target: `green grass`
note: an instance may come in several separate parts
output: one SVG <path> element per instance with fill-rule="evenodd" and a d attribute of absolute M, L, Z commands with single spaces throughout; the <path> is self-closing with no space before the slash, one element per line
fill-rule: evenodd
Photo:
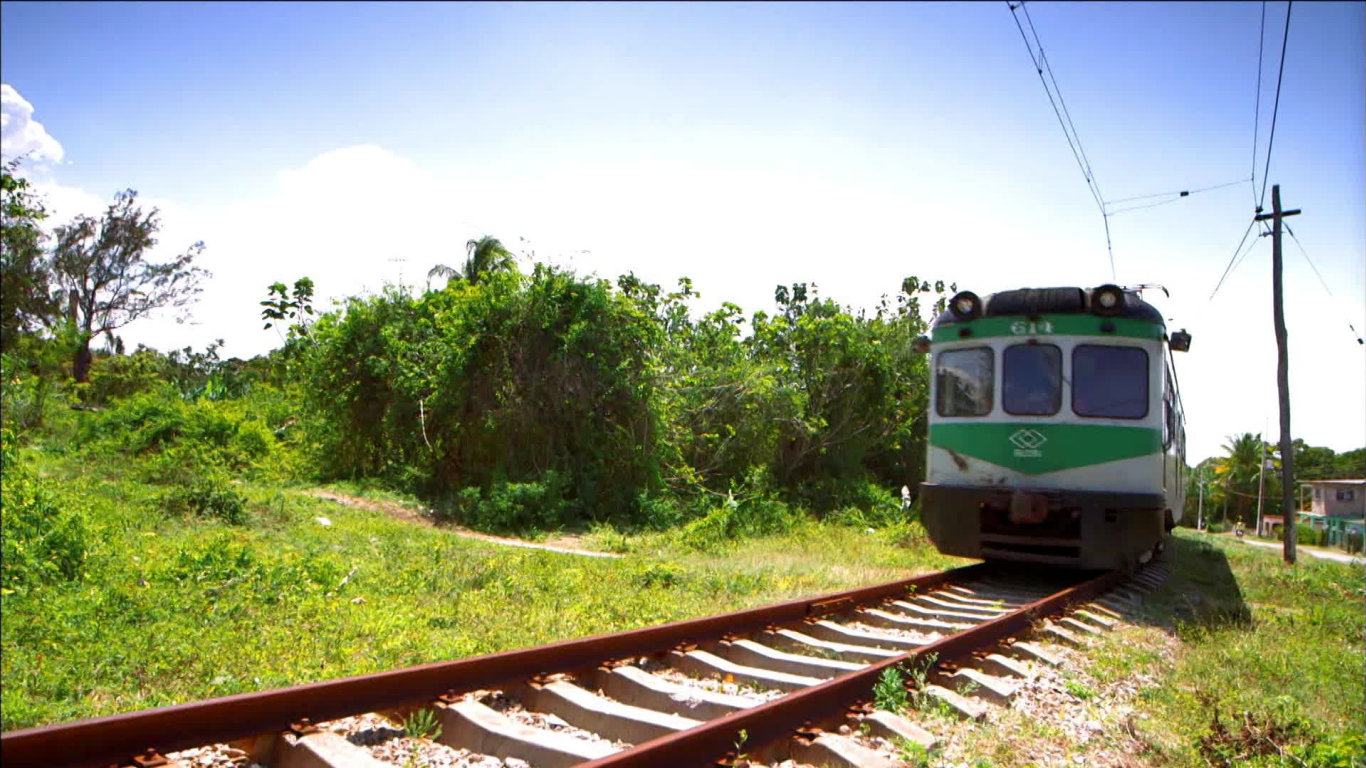
<path fill-rule="evenodd" d="M 620 559 L 589 558 L 493 545 L 372 511 L 312 497 L 302 488 L 250 483 L 233 485 L 247 500 L 247 520 L 243 525 L 171 511 L 158 501 L 165 487 L 143 483 L 120 461 L 26 449 L 23 455 L 67 498 L 80 498 L 89 510 L 92 543 L 82 579 L 9 592 L 0 597 L 0 664 L 4 693 L 0 706 L 4 731 L 504 650 L 716 613 L 898 578 L 960 562 L 934 553 L 922 539 L 808 522 L 781 536 L 722 543 L 703 551 L 663 534 L 628 536 L 600 528 L 586 544 L 611 535 L 628 554 Z"/>
<path fill-rule="evenodd" d="M 1178 529 L 1165 555 L 1173 571 L 1161 589 L 1147 599 L 1143 613 L 1084 652 L 1074 667 L 1062 669 L 1062 687 L 1076 700 L 1066 715 L 1034 720 L 1012 711 L 1002 713 L 996 726 L 968 736 L 964 758 L 985 757 L 1002 766 L 1035 765 L 1040 755 L 1086 756 L 1130 766 L 1274 766 L 1320 768 L 1366 765 L 1362 743 L 1363 661 L 1363 579 L 1360 567 L 1306 557 L 1294 568 L 1282 564 L 1279 552 L 1250 547 L 1238 541 Z M 1049 723 L 1069 720 L 1093 721 L 1100 727 L 1083 738 Z"/>
<path fill-rule="evenodd" d="M 589 558 L 493 545 L 371 509 L 315 498 L 311 488 L 273 484 L 267 479 L 229 485 L 247 501 L 241 525 L 164 504 L 167 485 L 148 482 L 137 460 L 99 450 L 44 450 L 38 445 L 21 452 L 59 500 L 78 501 L 89 528 L 82 578 L 28 584 L 0 595 L 0 719 L 8 730 L 437 661 L 688 618 L 894 579 L 965 562 L 933 553 L 917 525 L 875 529 L 806 520 L 781 533 L 758 537 L 702 536 L 680 532 L 629 533 L 599 525 L 582 535 L 582 547 L 625 554 L 621 559 Z M 1063 683 L 1080 715 L 1103 724 L 1092 740 L 1078 745 L 1060 724 L 1003 711 L 998 724 L 968 738 L 961 758 L 1006 766 L 1034 763 L 1039 745 L 1053 745 L 1066 755 L 1119 754 L 1135 766 L 1348 765 L 1361 753 L 1363 585 L 1360 567 L 1306 558 L 1293 569 L 1281 564 L 1278 553 L 1179 530 L 1167 554 L 1174 573 L 1149 601 L 1146 619 L 1105 636 Z M 329 490 L 412 511 L 415 500 L 371 487 L 338 485 Z M 1115 688 L 1138 680 L 1137 693 L 1117 698 Z"/>
<path fill-rule="evenodd" d="M 1363 681 L 1363 581 L 1361 567 L 1307 557 L 1294 567 L 1284 565 L 1278 553 L 1184 531 L 1179 532 L 1170 556 L 1175 569 L 1167 585 L 1150 602 L 1154 626 L 1142 631 L 1167 633 L 1178 641 L 1164 684 L 1145 695 L 1145 709 L 1153 719 L 1139 731 L 1155 755 L 1178 764 L 1334 765 L 1332 753 L 1354 754 L 1361 765 Z M 1134 642 L 1125 637 L 1113 637 L 1093 655 L 1100 660 L 1095 670 L 1102 681 L 1118 679 L 1131 669 L 1151 664 L 1155 643 Z M 1248 733 L 1227 734 L 1250 722 L 1255 725 Z"/>

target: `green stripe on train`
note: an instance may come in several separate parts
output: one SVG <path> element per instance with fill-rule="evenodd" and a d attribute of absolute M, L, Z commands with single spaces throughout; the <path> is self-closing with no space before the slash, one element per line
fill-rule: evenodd
<path fill-rule="evenodd" d="M 1111 336 L 1146 339 L 1162 339 L 1163 327 L 1158 323 L 1130 318 L 1105 318 L 1089 314 L 1050 314 L 1031 319 L 1021 316 L 1006 316 L 982 318 L 965 323 L 956 323 L 936 328 L 932 331 L 932 341 L 939 342 L 960 340 L 960 331 L 965 328 L 971 328 L 970 339 L 979 339 L 992 337 L 1066 335 Z M 1101 325 L 1106 322 L 1114 323 L 1114 332 L 1102 332 Z"/>
<path fill-rule="evenodd" d="M 1048 423 L 958 423 L 931 424 L 930 445 L 1027 474 L 1038 474 L 1155 454 L 1162 451 L 1160 428 Z"/>

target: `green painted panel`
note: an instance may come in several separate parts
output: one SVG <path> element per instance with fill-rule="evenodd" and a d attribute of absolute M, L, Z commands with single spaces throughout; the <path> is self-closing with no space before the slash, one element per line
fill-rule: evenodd
<path fill-rule="evenodd" d="M 965 323 L 956 323 L 936 328 L 932 331 L 932 341 L 937 342 L 960 340 L 960 329 L 971 328 L 970 339 L 1017 336 L 1081 335 L 1090 336 L 1111 336 L 1146 339 L 1161 339 L 1163 335 L 1163 325 L 1157 323 L 1129 318 L 1104 318 L 1090 314 L 1055 314 L 1041 316 L 1033 320 L 1020 316 L 1006 316 L 982 318 Z M 1115 331 L 1111 333 L 1102 333 L 1101 324 L 1108 321 L 1114 324 Z"/>
<path fill-rule="evenodd" d="M 955 423 L 932 424 L 930 428 L 930 445 L 1029 474 L 1038 474 L 1161 453 L 1161 430 L 1156 428 L 1101 425 L 1045 423 Z"/>

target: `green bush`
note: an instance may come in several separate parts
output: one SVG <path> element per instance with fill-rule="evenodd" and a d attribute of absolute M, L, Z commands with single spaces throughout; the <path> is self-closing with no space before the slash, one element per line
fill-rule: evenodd
<path fill-rule="evenodd" d="M 155 350 L 142 347 L 130 355 L 110 355 L 96 357 L 92 362 L 88 385 L 84 390 L 86 401 L 104 404 L 140 393 L 154 391 L 165 385 L 168 373 L 163 356 Z"/>
<path fill-rule="evenodd" d="M 4 429 L 0 442 L 0 508 L 2 559 L 0 583 L 7 590 L 16 590 L 47 582 L 79 580 L 82 576 L 90 538 L 85 508 L 73 499 L 61 497 L 17 457 L 13 433 Z"/>
<path fill-rule="evenodd" d="M 570 491 L 562 475 L 555 472 L 547 472 L 537 481 L 521 483 L 511 482 L 497 482 L 486 493 L 477 487 L 468 487 L 455 495 L 452 504 L 439 506 L 439 517 L 450 518 L 478 529 L 505 532 L 554 529 L 564 526 L 576 517 L 573 503 L 566 496 Z"/>
<path fill-rule="evenodd" d="M 176 486 L 161 496 L 160 502 L 163 509 L 173 514 L 192 513 L 200 517 L 214 518 L 233 525 L 244 525 L 247 521 L 246 498 L 232 487 L 225 474 L 218 471 L 189 480 L 186 484 Z"/>
<path fill-rule="evenodd" d="M 5 426 L 15 430 L 27 430 L 43 425 L 51 403 L 58 395 L 57 377 L 34 374 L 24 359 L 17 354 L 3 353 L 0 357 L 0 381 L 4 382 L 0 390 L 0 418 Z"/>
<path fill-rule="evenodd" d="M 1315 546 L 1323 544 L 1325 533 L 1316 529 L 1309 525 L 1296 523 L 1296 543 L 1301 544 Z M 1284 533 L 1283 529 L 1278 529 L 1277 539 L 1284 541 Z"/>
<path fill-rule="evenodd" d="M 468 514 L 500 526 L 561 519 L 570 512 L 591 519 L 639 520 L 638 493 L 659 487 L 658 415 L 648 355 L 658 340 L 658 328 L 606 284 L 540 265 L 532 275 L 496 274 L 475 285 L 461 281 L 418 298 L 392 290 L 379 297 L 352 300 L 344 314 L 323 316 L 311 330 L 315 343 L 308 352 L 308 402 L 314 419 L 317 455 L 327 475 L 340 478 L 379 477 L 396 486 L 440 499 L 477 486 L 483 498 Z M 563 478 L 566 506 L 551 498 L 548 509 L 531 512 L 532 500 L 552 490 L 517 487 L 541 484 L 547 471 Z"/>
<path fill-rule="evenodd" d="M 162 384 L 148 391 L 140 392 L 118 401 L 105 412 L 90 415 L 85 426 L 86 441 L 106 443 L 121 451 L 145 458 L 149 475 L 158 482 L 176 482 L 179 477 L 198 475 L 207 467 L 219 467 L 236 472 L 246 470 L 270 456 L 276 443 L 273 432 L 265 422 L 249 412 L 242 401 L 206 401 L 184 402 L 170 385 Z"/>
<path fill-rule="evenodd" d="M 899 524 L 907 520 L 908 516 L 902 507 L 900 498 L 884 487 L 863 478 L 824 479 L 800 489 L 799 493 L 809 507 L 817 511 L 827 511 L 827 519 L 856 527 L 878 529 Z"/>
<path fill-rule="evenodd" d="M 734 491 L 727 494 L 722 502 L 711 508 L 705 515 L 686 524 L 679 532 L 679 540 L 688 546 L 703 550 L 722 548 L 737 538 L 779 534 L 790 532 L 805 521 L 805 514 L 777 498 L 761 481 L 741 486 L 738 499 Z"/>

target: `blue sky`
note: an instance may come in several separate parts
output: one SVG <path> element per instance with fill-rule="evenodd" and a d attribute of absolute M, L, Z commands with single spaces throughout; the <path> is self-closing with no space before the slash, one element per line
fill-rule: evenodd
<path fill-rule="evenodd" d="M 134 187 L 165 212 L 164 248 L 204 239 L 214 276 L 190 326 L 148 322 L 126 334 L 162 347 L 226 338 L 229 352 L 248 356 L 279 342 L 253 320 L 264 285 L 309 273 L 324 296 L 340 297 L 394 282 L 419 283 L 432 263 L 456 261 L 466 238 L 487 232 L 537 256 L 610 278 L 629 270 L 662 284 L 691 275 L 709 306 L 729 299 L 750 311 L 769 308 L 775 284 L 814 280 L 826 296 L 868 308 L 909 274 L 952 279 L 981 293 L 1024 285 L 1096 284 L 1110 280 L 1103 226 L 1005 3 L 876 4 L 114 4 L 3 3 L 3 82 L 33 108 L 31 117 L 62 149 L 61 159 L 33 163 L 60 216 L 95 208 L 120 188 Z M 1040 3 L 1028 7 L 1107 200 L 1247 179 L 1252 170 L 1259 4 Z M 1336 296 L 1331 300 L 1290 242 L 1286 261 L 1296 435 L 1343 451 L 1366 443 L 1366 358 L 1345 325 L 1366 329 L 1364 5 L 1303 3 L 1294 7 L 1270 177 L 1304 214 L 1291 222 Z M 1196 338 L 1182 371 L 1194 459 L 1215 452 L 1228 434 L 1276 425 L 1268 241 L 1260 241 L 1212 301 L 1207 299 L 1252 214 L 1253 192 L 1244 184 L 1110 219 L 1120 283 L 1164 283 L 1174 294 L 1159 304 Z M 1268 2 L 1257 174 L 1260 187 L 1286 4 Z"/>

